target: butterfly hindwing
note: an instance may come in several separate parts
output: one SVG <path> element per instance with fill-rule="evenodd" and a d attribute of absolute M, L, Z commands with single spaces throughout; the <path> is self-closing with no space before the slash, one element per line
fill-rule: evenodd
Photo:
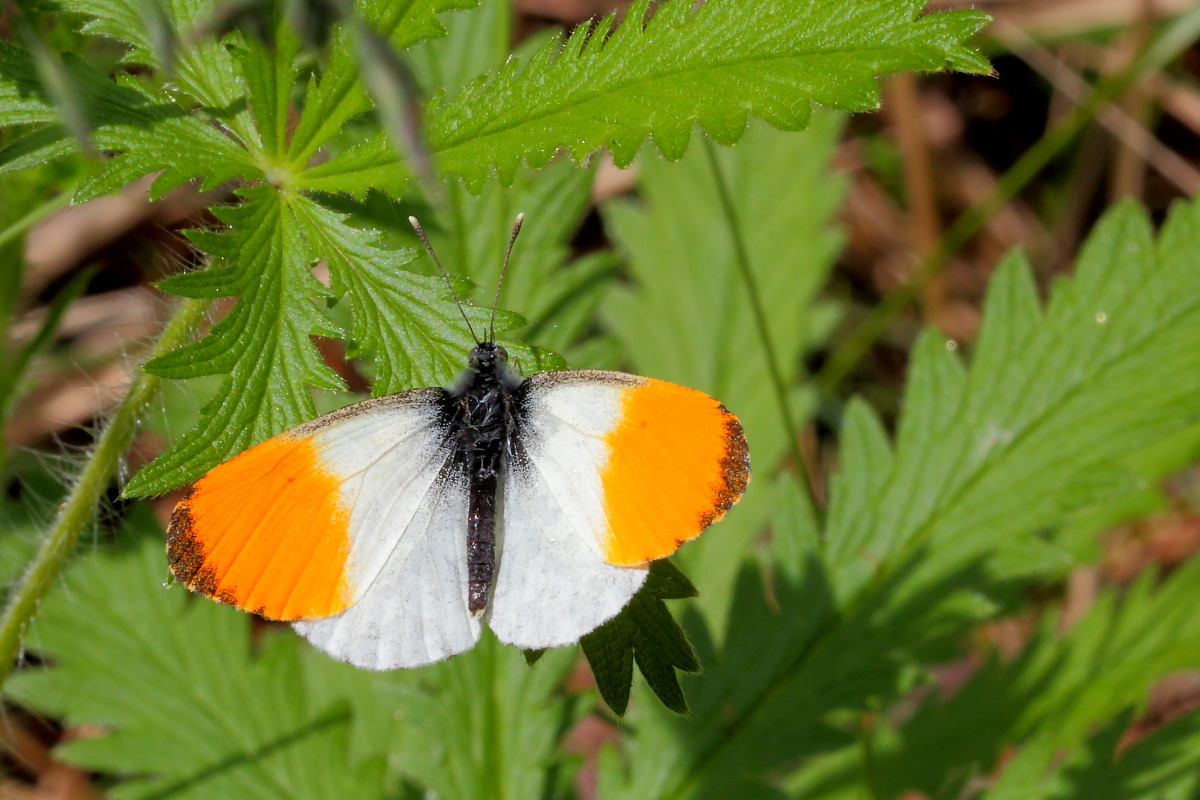
<path fill-rule="evenodd" d="M 527 379 L 520 389 L 521 406 L 517 432 L 505 476 L 499 564 L 489 624 L 502 641 L 531 649 L 572 643 L 619 612 L 645 581 L 647 562 L 668 555 L 721 516 L 742 495 L 749 478 L 748 451 L 739 423 L 725 408 L 706 394 L 669 383 L 616 372 L 586 370 L 542 373 Z"/>

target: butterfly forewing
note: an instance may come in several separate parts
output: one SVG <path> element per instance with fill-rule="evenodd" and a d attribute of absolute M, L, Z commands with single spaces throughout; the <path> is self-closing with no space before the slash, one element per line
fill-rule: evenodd
<path fill-rule="evenodd" d="M 443 417 L 445 391 L 431 387 L 352 405 L 271 439 L 211 470 L 176 509 L 169 532 L 168 555 L 174 573 L 194 590 L 273 619 L 307 620 L 300 631 L 334 656 L 362 666 L 388 668 L 426 663 L 469 648 L 478 637 L 478 623 L 467 612 L 461 589 L 466 581 L 466 551 L 462 531 L 466 499 L 465 482 L 452 461 L 452 437 Z"/>
<path fill-rule="evenodd" d="M 719 517 L 741 496 L 749 477 L 748 453 L 739 423 L 716 400 L 688 388 L 622 373 L 587 370 L 543 373 L 527 379 L 519 391 L 519 423 L 505 473 L 499 563 L 489 623 L 500 640 L 526 648 L 552 647 L 575 641 L 619 612 L 644 583 L 648 561 L 667 555 Z"/>

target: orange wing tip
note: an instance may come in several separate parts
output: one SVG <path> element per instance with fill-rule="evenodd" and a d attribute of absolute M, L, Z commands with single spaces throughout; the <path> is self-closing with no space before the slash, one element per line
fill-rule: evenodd
<path fill-rule="evenodd" d="M 714 496 L 714 504 L 711 510 L 700 515 L 701 531 L 722 518 L 742 497 L 749 483 L 750 475 L 750 463 L 748 446 L 740 421 L 721 404 L 718 409 L 725 415 L 725 452 L 720 462 L 720 480 Z"/>
<path fill-rule="evenodd" d="M 295 619 L 331 616 L 350 607 L 352 594 L 345 574 L 349 549 L 349 515 L 340 498 L 340 480 L 323 466 L 311 438 L 297 438 L 285 434 L 265 442 L 216 467 L 202 478 L 174 509 L 168 531 L 167 554 L 172 572 L 193 591 L 272 619 Z"/>
<path fill-rule="evenodd" d="M 204 548 L 196 534 L 189 500 L 196 494 L 193 487 L 174 508 L 167 532 L 167 547 L 168 563 L 174 575 L 191 590 L 219 600 L 225 603 L 236 605 L 236 599 L 230 594 L 219 589 L 215 567 L 206 563 Z"/>
<path fill-rule="evenodd" d="M 658 380 L 648 380 L 644 386 L 629 390 L 623 401 L 621 418 L 608 438 L 610 457 L 603 476 L 605 505 L 611 529 L 605 548 L 606 561 L 615 565 L 634 566 L 667 556 L 723 516 L 742 497 L 750 478 L 749 451 L 741 424 L 722 404 L 700 392 Z"/>

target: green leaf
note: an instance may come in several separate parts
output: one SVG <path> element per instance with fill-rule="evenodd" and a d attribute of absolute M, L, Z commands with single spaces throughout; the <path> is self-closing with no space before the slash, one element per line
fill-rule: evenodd
<path fill-rule="evenodd" d="M 1065 792 L 1062 782 L 1091 782 L 1112 767 L 1120 734 L 1128 727 L 1130 714 L 1145 703 L 1150 687 L 1163 677 L 1200 663 L 1200 622 L 1192 612 L 1200 562 L 1190 562 L 1158 589 L 1148 574 L 1127 593 L 1117 589 L 1107 589 L 1083 619 L 1064 632 L 1061 620 L 1048 614 L 1031 641 L 1014 661 L 994 654 L 951 698 L 926 701 L 900 728 L 874 746 L 872 774 L 887 796 L 913 791 L 948 800 L 960 796 L 970 782 L 993 771 L 1013 746 L 1031 749 L 1012 776 L 1006 773 L 996 796 L 1034 798 L 1103 796 L 1094 790 Z M 1100 725 L 1115 729 L 1117 740 L 1093 738 Z M 1066 754 L 1070 756 L 1057 770 L 1050 767 Z M 1117 792 L 1106 796 L 1133 797 Z"/>
<path fill-rule="evenodd" d="M 1118 717 L 1109 728 L 1094 737 L 1089 746 L 1090 752 L 1061 771 L 1056 782 L 1062 788 L 1051 795 L 1055 800 L 1080 797 L 1098 800 L 1190 800 L 1200 792 L 1200 714 L 1194 711 L 1173 720 L 1147 737 L 1136 742 L 1122 751 L 1116 747 L 1116 740 L 1127 730 L 1128 717 Z"/>
<path fill-rule="evenodd" d="M 102 735 L 74 739 L 58 748 L 61 757 L 86 769 L 122 776 L 108 794 L 115 798 L 280 798 L 381 797 L 378 765 L 352 767 L 346 763 L 350 717 L 345 707 L 317 705 L 309 700 L 295 637 L 266 634 L 259 655 L 250 654 L 250 616 L 210 602 L 197 602 L 180 587 L 165 591 L 162 584 L 165 573 L 160 530 L 147 511 L 138 513 L 131 527 L 139 533 L 121 549 L 98 551 L 76 562 L 64 578 L 64 585 L 45 600 L 26 645 L 49 663 L 18 671 L 7 684 L 8 697 L 31 709 L 65 719 L 71 725 L 94 725 L 106 731 Z"/>
<path fill-rule="evenodd" d="M 298 196 L 292 203 L 297 222 L 312 249 L 329 264 L 336 297 L 347 291 L 353 314 L 353 336 L 357 346 L 349 354 L 371 353 L 377 371 L 371 392 L 377 396 L 418 386 L 447 385 L 463 368 L 473 342 L 454 303 L 446 299 L 446 289 L 443 280 L 418 276 L 401 268 L 410 265 L 420 254 L 416 249 L 386 250 L 376 245 L 371 234 L 348 226 L 343 216 Z M 489 310 L 470 308 L 469 317 L 478 329 L 486 325 Z"/>
<path fill-rule="evenodd" d="M 269 9 L 275 17 L 265 21 L 274 33 L 270 45 L 258 39 L 249 38 L 236 53 L 239 72 L 246 89 L 246 98 L 255 121 L 255 126 L 262 143 L 264 156 L 273 161 L 281 161 L 287 150 L 288 112 L 297 75 L 295 61 L 299 55 L 300 43 L 287 21 L 282 9 L 277 6 Z"/>
<path fill-rule="evenodd" d="M 303 190 L 330 193 L 344 193 L 361 200 L 372 189 L 398 198 L 403 192 L 408 172 L 397 156 L 386 132 L 380 131 L 347 148 L 326 161 L 309 168 L 294 178 L 292 182 L 294 187 Z"/>
<path fill-rule="evenodd" d="M 427 94 L 443 91 L 456 93 L 473 79 L 487 71 L 501 66 L 509 55 L 513 36 L 513 5 L 505 0 L 480 0 L 476 8 L 465 13 L 445 15 L 444 23 L 446 35 L 429 37 L 415 46 L 406 54 L 406 58 Z"/>
<path fill-rule="evenodd" d="M 308 384 L 336 390 L 343 388 L 340 378 L 321 360 L 309 337 L 313 335 L 334 336 L 341 334 L 316 310 L 311 298 L 328 297 L 330 292 L 313 277 L 310 267 L 315 259 L 288 199 L 269 187 L 241 190 L 246 203 L 217 212 L 230 229 L 224 233 L 192 232 L 191 239 L 214 256 L 217 265 L 199 272 L 176 276 L 161 283 L 164 289 L 184 296 L 202 298 L 237 296 L 241 299 L 204 339 L 146 364 L 145 368 L 160 376 L 177 380 L 215 374 L 230 375 L 221 392 L 204 406 L 201 423 L 178 439 L 170 449 L 136 475 L 125 489 L 128 496 L 159 493 L 197 477 L 238 452 L 316 415 Z"/>
<path fill-rule="evenodd" d="M 207 188 L 233 177 L 254 178 L 262 174 L 238 144 L 180 106 L 169 96 L 153 91 L 128 77 L 113 81 L 78 58 L 69 55 L 64 58 L 64 69 L 84 100 L 81 112 L 92 124 L 92 141 L 97 148 L 124 153 L 108 161 L 99 176 L 81 185 L 78 199 L 85 199 L 116 188 L 153 171 L 166 170 L 156 183 L 156 194 L 195 176 L 204 176 Z M 72 151 L 74 147 L 64 128 L 56 124 L 59 115 L 38 80 L 29 53 L 0 42 L 0 126 L 47 123 L 0 150 L 0 173 L 26 168 Z"/>
<path fill-rule="evenodd" d="M 364 170 L 383 167 L 379 187 L 396 193 L 407 172 L 377 143 L 362 149 L 351 148 L 337 166 L 319 165 L 312 176 L 298 180 L 314 154 L 351 118 L 370 109 L 348 39 L 339 28 L 329 68 L 312 88 L 290 143 L 286 142 L 287 109 L 292 100 L 298 44 L 280 5 L 272 5 L 273 46 L 232 33 L 219 42 L 205 37 L 174 53 L 170 96 L 124 74 L 113 80 L 68 57 L 65 72 L 86 102 L 79 112 L 94 125 L 94 146 L 116 154 L 96 176 L 81 185 L 77 200 L 89 200 L 152 172 L 163 170 L 151 193 L 154 198 L 185 181 L 200 177 L 206 190 L 231 179 L 274 181 L 322 191 L 348 192 L 361 196 L 367 187 Z M 0 125 L 44 124 L 0 151 L 0 170 L 22 169 L 71 152 L 74 148 L 62 126 L 54 124 L 61 118 L 46 96 L 29 55 L 15 47 L 0 44 Z M 139 0 L 118 0 L 114 3 L 72 0 L 67 8 L 88 18 L 82 30 L 129 43 L 125 62 L 164 68 Z M 364 5 L 361 11 L 396 47 L 405 48 L 422 39 L 444 33 L 436 15 L 446 9 L 474 6 L 474 0 L 402 0 Z M 217 13 L 217 4 L 206 0 L 175 0 L 161 9 L 175 39 L 188 40 Z"/>
<path fill-rule="evenodd" d="M 336 135 L 348 121 L 370 110 L 372 105 L 360 75 L 358 55 L 355 50 L 355 38 L 347 25 L 339 25 L 332 38 L 328 60 L 318 78 L 310 83 L 302 113 L 292 136 L 290 162 L 294 169 L 303 168 L 322 145 Z M 441 37 L 446 33 L 438 15 L 449 10 L 475 7 L 479 0 L 389 0 L 385 2 L 371 2 L 360 0 L 356 5 L 357 11 L 374 31 L 386 38 L 395 49 L 403 50 L 425 39 Z"/>
<path fill-rule="evenodd" d="M 840 116 L 820 113 L 802 137 L 755 124 L 738 147 L 715 154 L 737 209 L 737 222 L 727 219 L 718 195 L 711 162 L 700 148 L 671 165 L 649 157 L 640 165 L 640 201 L 618 200 L 604 205 L 603 214 L 609 232 L 628 265 L 631 282 L 614 287 L 601 308 L 605 325 L 621 341 L 621 350 L 633 371 L 700 389 L 714 396 L 740 418 L 749 443 L 755 476 L 742 502 L 716 527 L 680 550 L 679 563 L 701 589 L 700 605 L 714 621 L 724 616 L 741 561 L 728 554 L 745 552 L 771 515 L 770 477 L 789 450 L 788 437 L 802 426 L 814 403 L 794 388 L 801 377 L 804 355 L 823 338 L 830 314 L 814 301 L 841 247 L 842 236 L 832 222 L 844 193 L 844 181 L 830 174 L 829 165 L 842 128 Z M 792 424 L 786 427 L 771 385 L 771 372 L 763 343 L 758 340 L 748 289 L 737 267 L 732 229 L 736 223 L 745 243 L 782 379 L 791 394 Z"/>
<path fill-rule="evenodd" d="M 154 187 L 155 196 L 186 180 L 202 176 L 207 188 L 232 178 L 261 179 L 261 144 L 245 101 L 246 89 L 227 50 L 217 43 L 207 39 L 176 58 L 172 95 L 152 88 L 144 81 L 123 73 L 114 80 L 69 55 L 64 59 L 65 74 L 84 101 L 78 112 L 93 124 L 93 144 L 99 149 L 117 153 L 93 179 L 81 185 L 78 199 L 87 199 L 115 189 L 136 178 L 166 168 Z M 34 74 L 28 54 L 10 47 L 0 52 L 0 124 L 50 122 L 58 119 Z M 125 60 L 155 66 L 158 61 L 150 49 L 150 37 L 138 2 L 96 3 L 82 0 L 68 4 L 71 10 L 90 16 L 84 32 L 109 36 L 133 45 Z M 51 125 L 36 129 L 0 152 L 0 170 L 20 169 L 62 155 L 73 148 L 61 126 Z M 177 25 L 189 26 L 206 13 L 210 3 L 172 2 L 166 16 Z M 206 118 L 208 114 L 220 121 L 224 134 Z M 197 113 L 192 104 L 199 103 L 206 113 Z"/>
<path fill-rule="evenodd" d="M 720 143 L 730 144 L 742 137 L 748 116 L 757 116 L 782 129 L 796 130 L 807 126 L 813 102 L 846 110 L 872 110 L 880 102 L 875 77 L 892 71 L 941 69 L 951 61 L 978 69 L 981 60 L 968 58 L 963 43 L 989 19 L 976 11 L 918 16 L 924 2 L 879 0 L 801 2 L 792 0 L 767 5 L 718 0 L 697 7 L 685 0 L 671 0 L 657 6 L 648 20 L 649 0 L 638 0 L 618 27 L 613 16 L 577 27 L 567 39 L 553 39 L 530 58 L 513 61 L 428 110 L 428 140 L 442 170 L 478 187 L 493 166 L 506 184 L 521 161 L 540 167 L 561 147 L 580 160 L 601 147 L 611 149 L 619 166 L 630 163 L 646 137 L 651 135 L 662 154 L 671 160 L 682 156 L 697 123 Z"/>
<path fill-rule="evenodd" d="M 565 696 L 560 686 L 578 660 L 574 647 L 549 650 L 535 665 L 529 666 L 520 650 L 502 645 L 487 633 L 471 652 L 411 674 L 419 680 L 395 680 L 393 689 L 382 692 L 403 714 L 404 726 L 397 729 L 390 750 L 395 769 L 437 797 L 458 800 L 565 796 L 573 773 L 571 758 L 561 747 L 562 736 L 590 708 L 586 696 Z"/>
<path fill-rule="evenodd" d="M 453 213 L 438 216 L 439 227 L 429 233 L 447 268 L 470 279 L 477 290 L 469 297 L 479 308 L 491 308 L 499 285 L 501 306 L 518 310 L 529 321 L 512 338 L 555 351 L 566 351 L 583 337 L 617 269 L 612 254 L 602 252 L 570 263 L 570 241 L 586 215 L 590 203 L 592 174 L 560 161 L 539 172 L 520 170 L 511 187 L 489 186 L 476 198 L 457 186 L 450 189 Z M 509 270 L 500 286 L 500 270 L 516 214 L 525 213 L 525 223 L 513 249 Z M 538 365 L 521 363 L 527 373 Z"/>
<path fill-rule="evenodd" d="M 646 583 L 625 609 L 616 617 L 582 638 L 580 643 L 591 667 L 602 696 L 615 713 L 623 715 L 628 705 L 634 661 L 650 687 L 666 707 L 679 714 L 687 713 L 687 704 L 675 671 L 697 672 L 700 665 L 690 643 L 667 609 L 664 600 L 695 597 L 697 593 L 692 583 L 667 560 L 652 561 Z"/>
<path fill-rule="evenodd" d="M 149 173 L 162 170 L 153 190 L 154 197 L 193 177 L 204 177 L 203 188 L 211 188 L 232 177 L 259 178 L 262 172 L 238 143 L 180 107 L 169 97 L 149 90 L 129 77 L 111 82 L 74 57 L 65 58 L 66 67 L 88 101 L 83 111 L 93 125 L 92 142 L 97 148 L 120 153 L 107 161 L 98 175 L 82 183 L 76 199 L 87 199 L 114 190 Z M 37 129 L 0 150 L 0 172 L 23 169 L 69 152 L 74 148 L 61 126 L 52 125 Z M 0 96 L 0 118 L 7 108 L 10 124 L 43 121 L 38 118 L 55 119 L 29 106 L 48 104 L 40 87 L 15 84 L 15 90 L 24 98 L 20 104 L 6 104 Z M 24 56 L 14 48 L 0 48 L 0 95 L 5 91 L 6 79 L 17 71 L 3 66 L 4 59 L 12 55 L 18 63 Z"/>
<path fill-rule="evenodd" d="M 41 85 L 32 55 L 26 50 L 7 42 L 0 42 L 0 127 L 58 121 L 59 117 L 51 99 Z"/>
<path fill-rule="evenodd" d="M 970 627 L 1004 608 L 986 598 L 1012 596 L 1015 583 L 1046 567 L 1044 561 L 1015 572 L 1010 548 L 1062 523 L 1078 510 L 1107 499 L 1086 486 L 1110 485 L 1114 462 L 1192 429 L 1200 417 L 1200 277 L 1193 265 L 1200 244 L 1200 201 L 1176 206 L 1156 244 L 1144 214 L 1129 203 L 1111 212 L 1088 240 L 1074 278 L 1057 285 L 1044 312 L 1032 314 L 1027 269 L 1019 259 L 1008 260 L 985 304 L 982 352 L 1012 342 L 1008 356 L 966 370 L 937 337 L 927 336 L 918 344 L 893 453 L 889 458 L 873 419 L 857 411 L 853 418 L 858 477 L 844 476 L 832 488 L 822 552 L 791 568 L 803 577 L 795 584 L 777 569 L 771 593 L 779 614 L 770 614 L 751 575 L 737 588 L 723 649 L 704 658 L 706 673 L 686 686 L 697 724 L 681 728 L 662 722 L 653 707 L 640 710 L 632 773 L 604 775 L 605 797 L 731 796 L 748 779 L 847 744 L 830 725 L 839 711 L 861 712 L 893 699 L 913 684 L 912 664 L 939 657 Z M 1091 720 L 1113 714 L 1146 684 L 1133 665 L 1153 661 L 1166 670 L 1184 664 L 1157 651 L 1189 625 L 1160 605 L 1139 619 L 1163 618 L 1163 627 L 1132 626 L 1111 645 L 1130 649 L 1130 661 L 1096 684 L 1094 699 L 1048 694 L 1038 719 L 1056 719 L 1046 750 L 1053 757 L 1057 742 L 1075 740 Z M 1094 678 L 1111 655 L 1084 646 L 1082 662 Z"/>
<path fill-rule="evenodd" d="M 220 120 L 240 141 L 258 152 L 258 141 L 252 117 L 245 101 L 247 90 L 233 56 L 225 44 L 209 37 L 197 39 L 192 35 L 217 13 L 218 3 L 213 0 L 171 0 L 160 5 L 161 19 L 165 19 L 177 41 L 188 41 L 189 45 L 172 51 L 171 81 L 183 98 L 189 98 Z M 130 47 L 123 60 L 127 63 L 164 69 L 163 54 L 156 51 L 156 37 L 149 29 L 149 23 L 155 18 L 142 8 L 143 0 L 67 0 L 63 5 L 67 10 L 85 16 L 82 32 L 127 43 Z"/>

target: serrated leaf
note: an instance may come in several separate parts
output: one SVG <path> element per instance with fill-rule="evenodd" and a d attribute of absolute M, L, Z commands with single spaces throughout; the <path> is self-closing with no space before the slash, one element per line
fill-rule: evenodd
<path fill-rule="evenodd" d="M 273 13 L 274 19 L 264 20 L 274 34 L 270 45 L 258 39 L 247 39 L 239 49 L 236 58 L 241 78 L 246 88 L 246 97 L 265 156 L 273 160 L 281 160 L 287 150 L 288 111 L 297 74 L 295 62 L 300 50 L 300 42 L 288 23 L 282 8 L 277 5 L 267 10 Z"/>
<path fill-rule="evenodd" d="M 262 146 L 245 102 L 246 89 L 223 45 L 206 39 L 176 57 L 172 95 L 152 89 L 146 82 L 122 73 L 113 81 L 72 56 L 64 58 L 65 73 L 84 100 L 78 112 L 94 125 L 94 146 L 117 154 L 98 175 L 81 185 L 79 199 L 87 199 L 112 190 L 136 178 L 166 168 L 154 189 L 154 197 L 188 179 L 202 177 L 207 188 L 234 177 L 260 179 L 259 157 Z M 28 68 L 28 55 L 13 48 L 0 52 L 0 119 L 0 124 L 48 122 L 58 118 L 49 108 L 44 91 Z M 139 3 L 132 0 L 103 3 L 82 0 L 68 4 L 70 9 L 90 17 L 83 27 L 85 32 L 110 36 L 132 45 L 126 61 L 158 65 Z M 61 126 L 50 125 L 37 129 L 0 152 L 0 169 L 18 169 L 56 157 L 74 149 Z M 212 4 L 180 1 L 166 7 L 162 19 L 175 25 L 190 25 L 210 10 Z M 225 133 L 215 128 L 204 116 L 216 117 Z M 192 106 L 197 102 L 205 111 L 201 115 Z"/>
<path fill-rule="evenodd" d="M 154 93 L 130 78 L 112 82 L 78 59 L 67 56 L 64 65 L 87 99 L 83 112 L 93 125 L 92 142 L 97 148 L 118 153 L 98 175 L 82 183 L 76 198 L 83 200 L 111 191 L 151 172 L 162 170 L 153 192 L 155 196 L 193 177 L 204 176 L 203 185 L 209 188 L 233 177 L 252 178 L 262 177 L 258 167 L 238 143 L 185 110 L 166 95 Z M 0 172 L 26 168 L 66 153 L 74 149 L 63 128 L 54 124 L 33 131 L 0 151 Z M 20 104 L 4 103 L 0 96 L 0 115 L 8 108 L 11 124 L 55 119 L 30 105 L 48 105 L 41 86 L 18 84 L 15 90 L 24 98 Z M 6 71 L 19 77 L 20 50 L 0 48 L 0 95 L 5 91 L 4 58 L 14 57 Z"/>
<path fill-rule="evenodd" d="M 683 0 L 661 3 L 648 19 L 649 0 L 639 0 L 615 29 L 611 16 L 595 26 L 586 22 L 565 39 L 554 39 L 526 60 L 511 62 L 428 111 L 428 140 L 442 170 L 479 187 L 493 167 L 504 181 L 517 164 L 527 160 L 535 166 L 561 147 L 579 160 L 606 145 L 621 166 L 628 164 L 650 134 L 669 158 L 681 156 L 694 123 L 724 144 L 741 138 L 748 114 L 793 131 L 807 124 L 812 102 L 848 110 L 867 110 L 879 105 L 875 77 L 890 71 L 941 69 L 952 58 L 969 66 L 962 44 L 989 19 L 978 12 L 954 12 L 917 17 L 921 4 L 876 0 L 756 3 L 714 0 L 697 7 Z"/>
<path fill-rule="evenodd" d="M 1045 620 L 1019 658 L 1010 661 L 993 655 L 950 699 L 926 702 L 899 731 L 903 736 L 877 749 L 873 771 L 878 784 L 888 795 L 917 790 L 937 799 L 957 797 L 974 777 L 991 772 L 1009 748 L 1018 746 L 1030 751 L 987 797 L 1042 798 L 1140 796 L 1129 788 L 1100 790 L 1101 776 L 1115 777 L 1124 771 L 1130 778 L 1153 766 L 1144 762 L 1128 770 L 1117 748 L 1133 714 L 1145 701 L 1150 686 L 1165 676 L 1200 662 L 1200 625 L 1192 612 L 1199 564 L 1191 562 L 1156 590 L 1149 579 L 1140 580 L 1126 596 L 1118 589 L 1107 589 L 1083 619 L 1064 632 L 1053 615 Z M 1195 764 L 1196 755 L 1179 753 L 1174 757 Z M 1094 733 L 1099 725 L 1107 730 L 1101 736 Z"/>
<path fill-rule="evenodd" d="M 446 289 L 441 280 L 419 276 L 403 269 L 420 255 L 416 249 L 392 251 L 378 247 L 369 233 L 347 226 L 344 217 L 303 198 L 295 198 L 293 205 L 298 221 L 313 251 L 325 259 L 336 282 L 335 293 L 348 292 L 354 319 L 353 335 L 360 349 L 369 350 L 378 371 L 371 392 L 376 396 L 418 386 L 445 385 L 464 368 L 466 354 L 474 344 L 454 303 L 446 299 Z M 488 310 L 469 309 L 473 326 L 486 327 Z"/>
<path fill-rule="evenodd" d="M 339 132 L 345 123 L 369 110 L 372 106 L 359 72 L 359 63 L 351 30 L 344 24 L 338 27 L 332 38 L 328 60 L 318 79 L 310 83 L 302 113 L 292 136 L 290 162 L 292 168 L 303 168 L 322 145 Z M 356 7 L 371 29 L 388 40 L 394 49 L 403 50 L 425 39 L 440 37 L 446 32 L 439 19 L 440 14 L 449 10 L 471 8 L 478 4 L 478 0 L 390 0 L 386 2 L 358 1 Z"/>
<path fill-rule="evenodd" d="M 602 696 L 615 713 L 623 715 L 627 707 L 632 679 L 632 666 L 635 661 L 648 684 L 664 705 L 679 714 L 687 713 L 687 705 L 675 671 L 694 672 L 699 670 L 699 663 L 688 639 L 665 606 L 664 600 L 694 597 L 697 593 L 692 583 L 667 560 L 651 562 L 646 583 L 625 609 L 616 617 L 582 638 L 580 644 L 588 660 Z"/>
<path fill-rule="evenodd" d="M 313 298 L 328 296 L 329 291 L 314 278 L 309 267 L 315 259 L 289 201 L 270 186 L 242 190 L 246 203 L 220 212 L 228 232 L 193 237 L 222 263 L 219 269 L 181 276 L 165 286 L 198 297 L 239 296 L 239 301 L 204 339 L 147 364 L 145 368 L 163 377 L 178 379 L 217 374 L 230 375 L 221 392 L 204 406 L 202 421 L 132 479 L 124 491 L 130 496 L 159 493 L 197 477 L 243 449 L 317 415 L 308 385 L 341 389 L 341 379 L 320 359 L 309 337 L 313 335 L 336 336 L 340 333 L 314 308 Z"/>
<path fill-rule="evenodd" d="M 850 571 L 863 570 L 862 547 L 871 548 L 875 559 L 888 559 L 888 552 L 937 539 L 938 558 L 966 558 L 970 545 L 988 542 L 970 534 L 983 528 L 1000 537 L 1037 528 L 1069 511 L 1062 492 L 1113 457 L 1156 439 L 1166 429 L 1188 423 L 1186 396 L 1173 390 L 1190 373 L 1187 349 L 1179 342 L 1191 334 L 1190 308 L 1167 287 L 1188 283 L 1178 268 L 1179 259 L 1154 253 L 1141 214 L 1128 205 L 1110 214 L 1091 239 L 1075 281 L 1063 284 L 1051 301 L 1043 324 L 1019 330 L 1010 324 L 1011 358 L 989 362 L 1000 374 L 972 370 L 959 409 L 944 404 L 936 415 L 945 421 L 935 439 L 913 438 L 897 457 L 913 474 L 892 478 L 856 525 L 830 531 L 831 556 Z M 1145 397 L 1142 379 L 1126 380 L 1140 371 L 1145 380 L 1164 380 L 1173 389 Z M 1194 205 L 1177 210 L 1168 235 L 1193 224 Z M 912 379 L 918 386 L 930 372 L 919 365 Z M 1007 293 L 992 294 L 984 319 Z M 930 412 L 909 406 L 906 418 Z M 849 582 L 859 586 L 872 570 Z M 996 309 L 1017 307 L 1001 301 Z M 1035 320 L 1022 310 L 1020 319 Z M 876 532 L 887 531 L 887 542 Z"/>
<path fill-rule="evenodd" d="M 1126 748 L 1119 748 L 1119 739 L 1128 729 L 1128 716 L 1124 715 L 1091 740 L 1087 754 L 1064 765 L 1053 783 L 1059 788 L 1048 796 L 1056 800 L 1081 797 L 1097 800 L 1189 800 L 1200 794 L 1200 713 L 1192 711 L 1172 721 Z"/>
<path fill-rule="evenodd" d="M 45 600 L 26 646 L 51 663 L 18 671 L 6 685 L 7 696 L 30 708 L 104 730 L 103 734 L 75 739 L 59 748 L 60 757 L 85 768 L 123 777 L 106 794 L 115 798 L 279 798 L 382 797 L 378 767 L 350 767 L 346 762 L 349 716 L 345 708 L 317 705 L 308 700 L 294 636 L 267 636 L 259 656 L 250 655 L 249 616 L 216 604 L 195 601 L 180 586 L 168 591 L 161 586 L 165 574 L 160 529 L 146 511 L 131 525 L 138 533 L 121 548 L 93 553 L 70 568 L 61 587 Z"/>
<path fill-rule="evenodd" d="M 328 160 L 307 169 L 293 180 L 293 186 L 303 190 L 331 193 L 344 193 L 361 200 L 372 188 L 398 198 L 403 192 L 409 173 L 396 154 L 385 131 L 380 131 L 343 151 Z"/>
<path fill-rule="evenodd" d="M 463 13 L 445 14 L 441 20 L 446 35 L 434 35 L 420 42 L 405 54 L 427 95 L 442 92 L 455 93 L 477 76 L 502 64 L 509 54 L 512 46 L 513 5 L 503 0 L 479 0 L 472 9 Z"/>
<path fill-rule="evenodd" d="M 174 84 L 182 94 L 195 100 L 209 113 L 217 117 L 245 144 L 253 148 L 258 142 L 253 121 L 244 101 L 246 90 L 232 55 L 224 43 L 208 38 L 195 39 L 192 33 L 208 22 L 217 13 L 218 3 L 213 0 L 172 0 L 158 5 L 162 20 L 168 24 L 177 41 L 187 40 L 189 44 L 172 52 L 171 72 Z M 143 12 L 142 0 L 69 0 L 63 4 L 66 9 L 84 16 L 83 32 L 127 43 L 131 47 L 124 59 L 126 63 L 141 64 L 161 69 L 165 66 L 161 53 L 156 51 L 156 38 L 147 27 L 152 17 Z"/>
<path fill-rule="evenodd" d="M 983 376 L 972 366 L 964 375 L 926 338 L 924 358 L 915 365 L 900 427 L 909 427 L 892 457 L 863 465 L 868 474 L 833 485 L 823 554 L 800 567 L 800 584 L 790 584 L 777 573 L 773 593 L 781 614 L 773 621 L 755 607 L 755 587 L 742 588 L 735 600 L 723 651 L 706 659 L 706 675 L 688 682 L 687 690 L 698 725 L 679 730 L 660 721 L 651 705 L 638 718 L 637 752 L 653 752 L 653 769 L 636 762 L 630 776 L 606 775 L 606 797 L 728 796 L 732 784 L 841 745 L 828 728 L 829 715 L 839 709 L 862 712 L 911 686 L 910 667 L 1003 606 L 977 601 L 978 594 L 1012 592 L 994 563 L 1011 540 L 1055 527 L 1091 497 L 1067 489 L 1112 473 L 1113 462 L 1189 430 L 1200 421 L 1200 277 L 1193 265 L 1200 243 L 1200 202 L 1176 206 L 1156 244 L 1141 211 L 1129 203 L 1112 211 L 1090 238 L 1073 279 L 1062 282 L 1044 313 L 1031 315 L 1028 301 L 1006 302 L 1003 297 L 1028 297 L 1028 276 L 1002 275 L 1009 287 L 989 297 L 984 327 L 1006 332 L 1022 346 L 988 365 L 1002 374 Z M 1190 623 L 1176 617 L 1189 603 L 1181 596 L 1156 608 L 1144 590 L 1126 636 L 1100 624 L 1070 672 L 1058 661 L 1052 669 L 1085 694 L 1046 694 L 1007 704 L 1037 723 L 1049 743 L 1030 754 L 1030 774 L 1050 767 L 1062 741 L 1077 741 L 1092 721 L 1113 714 L 1146 686 L 1145 664 L 1155 663 L 1154 673 L 1194 662 L 1193 637 L 1184 634 L 1172 652 L 1190 654 L 1178 661 L 1162 653 Z M 1098 667 L 1113 647 L 1129 655 L 1110 676 Z"/>

